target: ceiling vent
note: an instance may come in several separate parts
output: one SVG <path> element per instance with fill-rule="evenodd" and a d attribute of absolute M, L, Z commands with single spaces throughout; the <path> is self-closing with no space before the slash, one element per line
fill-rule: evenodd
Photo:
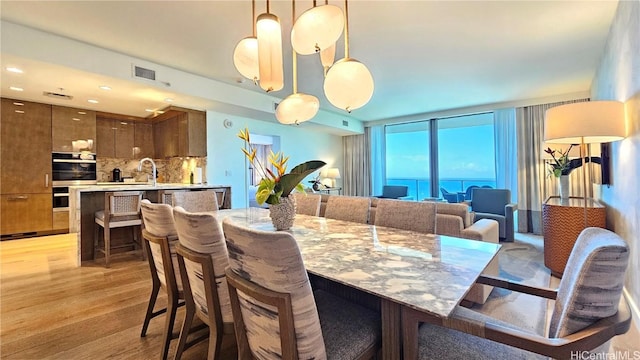
<path fill-rule="evenodd" d="M 153 70 L 144 68 L 137 66 L 134 65 L 134 76 L 138 78 L 141 78 L 154 81 L 156 80 L 156 72 Z"/>
<path fill-rule="evenodd" d="M 43 91 L 43 95 L 49 97 L 64 100 L 72 100 L 73 98 L 73 96 L 58 93 Z"/>
<path fill-rule="evenodd" d="M 342 124 L 344 127 L 348 127 L 349 126 L 349 122 L 347 120 L 343 120 L 342 123 Z"/>

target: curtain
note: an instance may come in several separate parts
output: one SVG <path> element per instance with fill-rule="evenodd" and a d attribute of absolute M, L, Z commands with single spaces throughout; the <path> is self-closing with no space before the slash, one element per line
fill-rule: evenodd
<path fill-rule="evenodd" d="M 542 234 L 542 204 L 550 196 L 558 195 L 558 180 L 552 176 L 548 176 L 548 166 L 542 158 L 542 148 L 544 132 L 544 119 L 545 111 L 552 107 L 565 104 L 588 101 L 587 99 L 569 101 L 516 108 L 516 118 L 518 173 L 518 196 L 517 200 L 518 208 L 518 232 L 530 232 L 536 234 Z M 582 167 L 571 171 L 570 180 L 571 187 L 570 196 L 582 196 L 584 187 L 582 180 Z"/>
<path fill-rule="evenodd" d="M 370 139 L 371 133 L 370 128 L 365 128 L 365 134 L 348 136 L 343 137 L 344 170 L 343 185 L 343 194 L 354 196 L 371 196 L 371 154 Z"/>
<path fill-rule="evenodd" d="M 495 152 L 496 188 L 511 189 L 511 203 L 517 203 L 518 187 L 517 165 L 518 163 L 517 152 L 516 129 L 516 113 L 515 108 L 494 110 L 494 128 Z"/>
<path fill-rule="evenodd" d="M 385 135 L 385 129 L 384 125 L 380 125 L 376 126 L 370 127 L 371 163 L 371 189 L 372 195 L 382 194 L 382 189 L 386 182 L 386 161 L 385 154 L 386 150 Z"/>

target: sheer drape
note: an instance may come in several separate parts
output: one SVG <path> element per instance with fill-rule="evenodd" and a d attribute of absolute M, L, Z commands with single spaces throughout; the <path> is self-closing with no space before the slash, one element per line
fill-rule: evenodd
<path fill-rule="evenodd" d="M 552 107 L 564 104 L 587 101 L 587 99 L 569 101 L 516 108 L 517 151 L 518 165 L 518 232 L 530 232 L 536 234 L 542 234 L 542 203 L 550 196 L 558 195 L 557 178 L 548 175 L 548 167 L 542 158 L 542 147 L 544 132 L 544 119 L 545 111 Z M 571 190 L 569 196 L 583 196 L 582 167 L 572 171 L 570 177 Z"/>
<path fill-rule="evenodd" d="M 382 189 L 386 182 L 386 161 L 385 154 L 386 150 L 385 133 L 385 129 L 384 125 L 370 127 L 371 162 L 371 171 L 372 175 L 371 180 L 371 187 L 372 195 L 377 195 L 382 194 Z"/>
<path fill-rule="evenodd" d="M 494 128 L 495 152 L 496 188 L 511 189 L 511 202 L 517 202 L 518 188 L 517 166 L 518 162 L 517 153 L 516 128 L 516 113 L 515 108 L 510 108 L 506 109 L 494 110 Z"/>
<path fill-rule="evenodd" d="M 365 128 L 365 134 L 348 136 L 343 137 L 344 170 L 343 183 L 343 194 L 354 196 L 371 196 L 371 153 L 370 140 L 371 132 L 370 128 Z"/>

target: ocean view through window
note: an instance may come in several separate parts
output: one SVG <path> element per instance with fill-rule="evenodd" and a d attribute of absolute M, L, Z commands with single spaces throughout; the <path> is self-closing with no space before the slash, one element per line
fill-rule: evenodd
<path fill-rule="evenodd" d="M 408 186 L 408 195 L 417 200 L 428 198 L 440 198 L 441 194 L 436 189 L 443 188 L 452 193 L 463 193 L 471 185 L 496 187 L 493 113 L 484 113 L 472 115 L 385 126 L 386 156 L 386 184 Z M 430 131 L 431 126 L 430 121 L 437 121 L 437 132 Z M 437 187 L 432 188 L 433 174 L 437 174 Z M 437 156 L 437 161 L 431 160 L 431 156 Z M 433 170 L 433 165 L 437 163 L 437 169 Z"/>

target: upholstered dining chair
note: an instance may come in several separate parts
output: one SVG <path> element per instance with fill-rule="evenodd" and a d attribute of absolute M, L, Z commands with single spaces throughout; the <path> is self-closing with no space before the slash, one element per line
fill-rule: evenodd
<path fill-rule="evenodd" d="M 368 222 L 370 205 L 371 199 L 368 197 L 342 196 L 330 196 L 327 201 L 325 213 L 326 218 L 348 221 L 366 224 Z"/>
<path fill-rule="evenodd" d="M 319 216 L 320 210 L 321 200 L 321 196 L 316 194 L 299 193 L 295 193 L 294 195 L 296 203 L 296 213 L 301 214 L 315 216 Z"/>
<path fill-rule="evenodd" d="M 417 359 L 429 359 L 487 358 L 498 359 L 523 359 L 544 358 L 535 354 L 561 359 L 575 358 L 575 354 L 580 354 L 580 358 L 606 358 L 601 352 L 606 352 L 612 337 L 627 332 L 631 322 L 630 309 L 622 293 L 626 269 L 629 261 L 629 249 L 624 240 L 614 233 L 600 228 L 586 228 L 579 236 L 570 255 L 565 272 L 557 290 L 536 288 L 491 277 L 481 277 L 479 282 L 541 297 L 556 300 L 550 323 L 549 337 L 530 333 L 506 322 L 500 321 L 459 306 L 448 319 L 432 319 L 413 309 L 402 309 L 404 359 Z M 424 324 L 418 329 L 418 324 L 423 321 L 430 322 Z M 589 350 L 597 356 L 591 357 Z"/>
<path fill-rule="evenodd" d="M 125 253 L 130 253 L 138 251 L 144 256 L 144 251 L 142 251 L 142 242 L 140 238 L 140 230 L 142 222 L 140 215 L 140 205 L 143 193 L 142 191 L 120 191 L 118 192 L 105 192 L 104 201 L 104 210 L 96 211 L 94 220 L 95 222 L 94 245 L 94 259 L 97 252 L 104 252 L 105 260 L 105 267 L 109 268 L 113 249 L 133 247 L 131 251 Z M 132 241 L 118 245 L 112 245 L 111 238 L 111 228 L 132 227 Z M 101 227 L 103 230 L 103 247 L 100 246 L 99 237 L 99 231 Z"/>
<path fill-rule="evenodd" d="M 176 207 L 178 206 L 190 212 L 198 212 L 217 211 L 219 208 L 216 191 L 205 190 L 203 191 L 191 191 L 173 192 L 173 206 Z"/>
<path fill-rule="evenodd" d="M 270 232 L 251 229 L 236 225 L 229 219 L 224 219 L 223 226 L 229 252 L 229 267 L 226 271 L 234 318 L 239 359 L 266 358 L 299 359 L 367 359 L 375 357 L 379 350 L 381 339 L 380 314 L 320 290 L 313 293 L 296 239 L 287 232 Z"/>
<path fill-rule="evenodd" d="M 383 226 L 432 234 L 436 233 L 436 202 L 418 202 L 387 199 L 379 199 L 377 206 L 375 224 L 377 226 Z"/>
<path fill-rule="evenodd" d="M 175 227 L 172 206 L 165 204 L 155 204 L 146 199 L 141 201 L 141 210 L 144 227 L 142 232 L 153 285 L 140 337 L 145 337 L 151 319 L 162 314 L 166 313 L 165 324 L 163 335 L 163 345 L 161 353 L 161 359 L 167 359 L 171 340 L 177 337 L 172 334 L 178 307 L 184 305 L 184 294 L 177 261 L 175 247 L 178 241 L 177 233 Z M 154 312 L 155 304 L 161 288 L 165 290 L 167 297 L 167 306 Z"/>
<path fill-rule="evenodd" d="M 187 343 L 187 338 L 196 316 L 209 327 L 208 359 L 218 359 L 224 334 L 233 334 L 234 327 L 227 284 L 224 271 L 228 264 L 228 255 L 221 226 L 212 214 L 204 213 L 190 213 L 179 207 L 174 207 L 173 211 L 179 243 L 176 249 L 182 281 L 184 288 L 186 307 L 186 313 L 176 353 L 176 359 L 180 359 Z"/>

